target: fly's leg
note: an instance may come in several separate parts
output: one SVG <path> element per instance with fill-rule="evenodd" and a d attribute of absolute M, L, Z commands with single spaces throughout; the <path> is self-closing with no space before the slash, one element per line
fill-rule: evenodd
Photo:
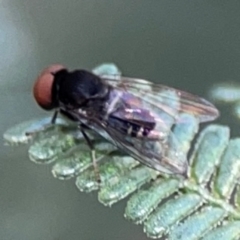
<path fill-rule="evenodd" d="M 31 131 L 26 132 L 25 135 L 28 136 L 34 136 L 41 132 L 45 131 L 47 129 L 55 124 L 57 118 L 58 112 L 58 110 L 56 110 L 53 115 L 50 123 L 44 125 L 38 129 Z"/>
<path fill-rule="evenodd" d="M 53 115 L 51 120 L 51 124 L 55 124 L 57 118 L 58 112 L 58 110 L 56 110 Z"/>
<path fill-rule="evenodd" d="M 97 183 L 100 185 L 101 181 L 100 175 L 99 173 L 99 169 L 97 163 L 95 152 L 95 151 L 92 141 L 91 141 L 86 133 L 83 128 L 84 128 L 84 125 L 80 125 L 80 129 L 90 149 L 91 153 L 91 157 L 94 169 L 94 171 Z"/>

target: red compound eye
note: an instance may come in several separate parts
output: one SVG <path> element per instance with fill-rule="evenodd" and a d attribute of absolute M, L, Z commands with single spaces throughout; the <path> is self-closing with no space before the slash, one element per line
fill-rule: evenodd
<path fill-rule="evenodd" d="M 44 69 L 35 82 L 34 86 L 33 87 L 33 94 L 36 101 L 42 108 L 46 110 L 50 110 L 53 108 L 52 105 L 52 87 L 54 79 L 54 75 L 52 75 L 60 70 L 64 69 L 66 68 L 62 65 L 58 64 L 54 64 Z"/>

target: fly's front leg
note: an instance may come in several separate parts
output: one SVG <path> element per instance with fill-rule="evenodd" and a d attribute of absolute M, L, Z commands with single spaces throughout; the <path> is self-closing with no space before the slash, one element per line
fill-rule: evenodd
<path fill-rule="evenodd" d="M 30 131 L 29 131 L 25 133 L 27 137 L 28 136 L 32 136 L 33 137 L 37 135 L 35 134 L 37 134 L 44 131 L 55 124 L 57 118 L 58 112 L 58 110 L 56 110 L 53 115 L 50 122 L 46 124 L 43 125 L 37 129 Z"/>
<path fill-rule="evenodd" d="M 91 153 L 91 157 L 94 169 L 94 171 L 97 183 L 100 184 L 101 182 L 100 174 L 99 173 L 99 169 L 97 163 L 95 152 L 94 146 L 92 142 L 89 138 L 85 131 L 84 130 L 84 124 L 82 124 L 81 126 L 80 124 L 80 129 L 90 149 Z"/>
<path fill-rule="evenodd" d="M 57 118 L 58 112 L 58 110 L 56 110 L 53 115 L 51 120 L 51 124 L 55 124 Z"/>

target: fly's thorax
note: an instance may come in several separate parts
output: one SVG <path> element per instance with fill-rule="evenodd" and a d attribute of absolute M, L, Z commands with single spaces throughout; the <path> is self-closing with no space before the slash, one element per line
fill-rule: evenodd
<path fill-rule="evenodd" d="M 60 102 L 64 105 L 69 106 L 76 108 L 85 107 L 90 101 L 94 100 L 103 99 L 106 95 L 108 91 L 108 85 L 104 84 L 100 77 L 95 75 L 90 72 L 83 70 L 78 70 L 71 72 L 65 69 L 60 71 L 55 74 L 53 90 L 53 98 L 54 96 L 53 102 Z"/>

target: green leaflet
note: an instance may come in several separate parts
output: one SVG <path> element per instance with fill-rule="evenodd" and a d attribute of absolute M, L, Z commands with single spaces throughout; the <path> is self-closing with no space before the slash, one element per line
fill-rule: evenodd
<path fill-rule="evenodd" d="M 122 180 L 121 176 L 125 174 L 130 171 L 131 171 L 132 168 L 138 165 L 138 162 L 133 159 L 132 157 L 126 156 L 118 157 L 120 156 L 110 156 L 112 157 L 107 157 L 102 160 L 105 162 L 100 163 L 99 166 L 99 170 L 101 177 L 101 184 L 103 185 L 107 185 L 107 183 L 111 183 L 112 185 Z M 81 174 L 76 178 L 76 185 L 80 191 L 89 192 L 96 190 L 99 188 L 94 172 L 92 168 L 89 168 Z M 91 161 L 89 157 L 88 156 L 88 160 L 90 160 L 91 165 Z"/>
<path fill-rule="evenodd" d="M 161 201 L 167 197 L 168 197 L 173 193 L 177 191 L 180 186 L 179 185 L 179 181 L 176 179 L 164 179 L 158 178 L 151 187 L 146 190 L 141 190 L 132 196 L 129 200 L 126 207 L 125 213 L 125 217 L 130 220 L 136 223 L 140 223 L 144 222 L 144 220 L 148 218 L 149 214 L 158 206 Z"/>
<path fill-rule="evenodd" d="M 222 209 L 217 207 L 207 206 L 209 207 L 204 207 L 198 212 L 186 219 L 183 223 L 177 224 L 173 226 L 172 231 L 170 231 L 169 238 L 172 240 L 183 240 L 187 239 L 190 240 L 199 239 L 211 229 L 216 226 L 219 221 L 223 219 L 225 215 L 225 211 Z"/>
<path fill-rule="evenodd" d="M 154 238 L 161 237 L 164 233 L 168 232 L 171 227 L 176 223 L 177 223 L 184 218 L 194 211 L 203 203 L 203 201 L 199 195 L 194 193 L 188 193 L 186 194 L 180 195 L 173 199 L 171 199 L 157 208 L 153 214 L 145 221 L 144 226 L 144 232 L 146 232 L 148 236 Z"/>
<path fill-rule="evenodd" d="M 225 223 L 220 227 L 217 228 L 210 231 L 209 234 L 202 238 L 202 240 L 215 240 L 213 239 L 222 240 L 227 240 L 225 239 L 231 240 L 235 240 L 239 239 L 240 231 L 240 222 L 238 221 L 233 221 L 235 222 Z"/>
<path fill-rule="evenodd" d="M 228 82 L 215 84 L 210 88 L 209 94 L 210 98 L 216 103 L 220 103 L 229 104 L 232 109 L 234 115 L 239 119 L 240 117 L 240 87 L 239 83 L 235 82 L 231 82 L 227 81 Z"/>

